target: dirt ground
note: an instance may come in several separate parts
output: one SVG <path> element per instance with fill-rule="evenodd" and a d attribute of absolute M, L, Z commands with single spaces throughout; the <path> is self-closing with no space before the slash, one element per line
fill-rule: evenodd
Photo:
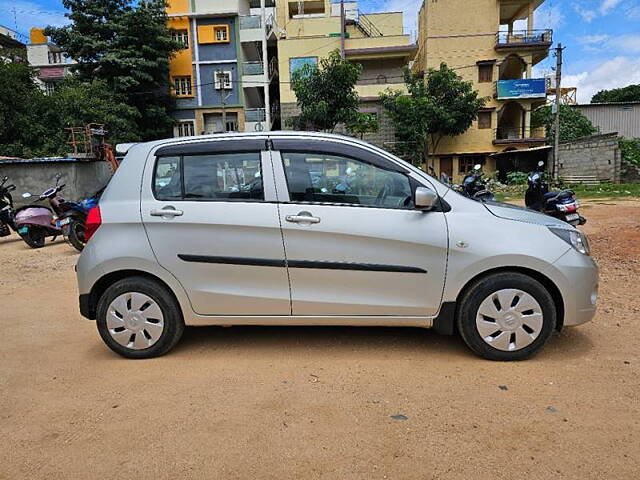
<path fill-rule="evenodd" d="M 78 254 L 61 241 L 33 251 L 14 236 L 0 240 L 0 479 L 116 478 L 165 479 L 185 478 L 468 479 L 564 478 L 587 479 L 640 479 L 640 359 L 637 334 L 640 317 L 640 201 L 602 200 L 586 204 L 583 213 L 590 221 L 585 227 L 601 270 L 601 295 L 598 314 L 592 323 L 556 334 L 541 354 L 523 363 L 493 363 L 472 356 L 459 338 L 438 336 L 427 330 L 392 328 L 241 327 L 189 328 L 175 350 L 163 358 L 144 361 L 125 360 L 112 353 L 100 340 L 94 323 L 79 316 L 73 267 Z"/>

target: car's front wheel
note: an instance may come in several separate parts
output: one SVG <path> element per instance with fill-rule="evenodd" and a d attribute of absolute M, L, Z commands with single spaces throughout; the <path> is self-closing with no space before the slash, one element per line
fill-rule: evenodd
<path fill-rule="evenodd" d="M 538 281 L 524 274 L 515 272 L 503 272 L 490 275 L 480 279 L 470 286 L 461 299 L 457 316 L 458 328 L 466 344 L 477 354 L 487 359 L 508 361 L 525 359 L 540 350 L 554 331 L 556 324 L 556 311 L 553 299 L 545 287 Z"/>
<path fill-rule="evenodd" d="M 106 290 L 99 300 L 97 308 L 97 326 L 102 339 L 113 351 L 127 358 L 149 358 L 162 355 L 171 349 L 179 340 L 184 330 L 184 322 L 180 308 L 170 291 L 160 283 L 144 277 L 131 277 L 117 281 Z"/>

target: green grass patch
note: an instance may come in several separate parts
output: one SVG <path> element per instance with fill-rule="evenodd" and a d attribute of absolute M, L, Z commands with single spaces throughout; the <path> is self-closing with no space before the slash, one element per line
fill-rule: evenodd
<path fill-rule="evenodd" d="M 595 185 L 573 184 L 566 184 L 561 187 L 552 187 L 552 190 L 563 189 L 570 189 L 574 191 L 578 199 L 601 198 L 614 198 L 635 197 L 640 198 L 640 183 L 628 183 L 626 184 L 607 184 Z M 524 200 L 524 193 L 527 187 L 523 185 L 520 192 L 518 188 L 509 187 L 515 191 L 503 192 L 495 192 L 496 199 L 499 201 L 513 202 L 515 200 Z"/>

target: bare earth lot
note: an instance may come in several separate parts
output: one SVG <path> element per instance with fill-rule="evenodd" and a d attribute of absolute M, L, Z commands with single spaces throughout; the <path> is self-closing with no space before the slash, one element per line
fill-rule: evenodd
<path fill-rule="evenodd" d="M 592 323 L 557 334 L 539 356 L 522 363 L 493 363 L 473 357 L 458 338 L 440 336 L 419 329 L 275 327 L 190 328 L 174 352 L 156 360 L 136 361 L 120 359 L 103 345 L 93 323 L 79 316 L 73 266 L 78 254 L 60 240 L 40 250 L 31 250 L 14 236 L 0 240 L 0 479 L 117 478 L 173 479 L 178 478 L 265 478 L 514 479 L 518 478 L 635 479 L 640 477 L 640 201 L 600 201 L 588 203 L 583 211 L 589 222 L 585 227 L 601 269 L 601 296 L 598 315 Z"/>

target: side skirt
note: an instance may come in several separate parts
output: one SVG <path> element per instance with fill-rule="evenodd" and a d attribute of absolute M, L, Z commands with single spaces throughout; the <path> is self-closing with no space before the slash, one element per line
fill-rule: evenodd
<path fill-rule="evenodd" d="M 199 316 L 184 319 L 187 326 L 212 326 L 253 325 L 266 326 L 270 325 L 297 326 L 386 326 L 431 328 L 433 324 L 433 317 L 406 316 L 402 317 L 390 316 L 346 316 Z"/>

